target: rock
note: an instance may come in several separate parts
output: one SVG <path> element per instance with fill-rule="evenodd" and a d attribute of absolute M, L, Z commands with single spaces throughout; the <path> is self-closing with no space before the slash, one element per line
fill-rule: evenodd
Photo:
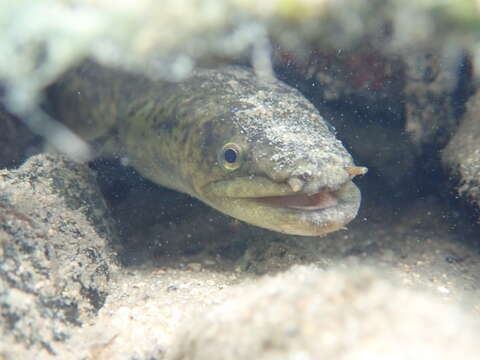
<path fill-rule="evenodd" d="M 194 319 L 177 334 L 176 343 L 165 358 L 169 360 L 236 359 L 334 359 L 338 360 L 383 359 L 433 359 L 437 360 L 456 359 L 461 355 L 463 359 L 477 359 L 480 348 L 475 336 L 478 326 L 454 306 L 443 304 L 429 295 L 397 287 L 365 268 L 358 269 L 321 271 L 312 267 L 298 267 L 285 273 L 236 289 L 227 301 L 202 315 L 196 313 Z"/>
<path fill-rule="evenodd" d="M 422 147 L 429 146 L 438 149 L 443 148 L 458 125 L 458 116 L 463 109 L 463 105 L 471 90 L 472 71 L 470 61 L 460 49 L 450 56 L 445 56 L 440 48 L 435 49 L 423 49 L 412 54 L 408 53 L 404 54 L 405 68 L 405 130 L 408 134 L 417 148 L 417 152 L 421 152 Z"/>
<path fill-rule="evenodd" d="M 478 92 L 467 102 L 467 110 L 458 129 L 446 148 L 444 149 L 442 159 L 444 165 L 451 174 L 458 179 L 458 184 L 456 192 L 478 207 L 480 207 L 480 121 L 479 113 L 480 109 L 480 92 Z"/>
<path fill-rule="evenodd" d="M 385 25 L 377 24 L 375 37 L 371 34 L 365 34 L 353 48 L 340 48 L 335 44 L 325 45 L 318 39 L 308 48 L 301 51 L 291 51 L 287 48 L 274 47 L 273 62 L 280 77 L 296 86 L 315 103 L 344 103 L 348 105 L 355 101 L 361 103 L 364 107 L 375 108 L 389 106 L 394 107 L 400 105 L 395 100 L 403 88 L 403 60 L 400 54 L 389 53 L 386 44 L 391 40 L 391 36 L 385 29 Z"/>
<path fill-rule="evenodd" d="M 0 171 L 0 330 L 2 340 L 0 344 L 0 358 L 5 359 L 31 358 L 32 353 L 55 355 L 56 345 L 68 339 L 71 329 L 91 319 L 102 306 L 107 295 L 110 272 L 116 268 L 113 254 L 108 247 L 114 236 L 107 209 L 97 186 L 94 174 L 86 165 L 77 164 L 58 155 L 41 155 L 32 157 L 19 169 L 10 171 L 6 170 Z"/>

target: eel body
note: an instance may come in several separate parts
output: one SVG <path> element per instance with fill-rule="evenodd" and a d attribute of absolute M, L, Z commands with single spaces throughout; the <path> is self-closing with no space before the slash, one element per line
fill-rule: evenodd
<path fill-rule="evenodd" d="M 123 157 L 144 176 L 156 183 L 191 195 L 224 213 L 257 226 L 284 233 L 313 236 L 325 234 L 343 227 L 356 216 L 361 199 L 360 192 L 350 179 L 364 172 L 363 168 L 355 167 L 352 158 L 311 103 L 296 90 L 277 80 L 262 80 L 247 68 L 228 66 L 212 69 L 196 70 L 190 78 L 180 83 L 169 83 L 101 67 L 90 62 L 67 74 L 53 88 L 50 94 L 54 116 L 91 144 L 100 156 Z"/>

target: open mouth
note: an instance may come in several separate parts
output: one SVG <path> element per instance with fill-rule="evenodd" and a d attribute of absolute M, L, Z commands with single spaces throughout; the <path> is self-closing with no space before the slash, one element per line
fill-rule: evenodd
<path fill-rule="evenodd" d="M 329 187 L 324 187 L 311 194 L 299 190 L 293 194 L 290 185 L 281 183 L 277 184 L 273 183 L 267 179 L 253 182 L 250 178 L 238 178 L 232 181 L 225 181 L 214 183 L 208 188 L 209 193 L 208 203 L 212 206 L 229 215 L 257 226 L 284 233 L 307 236 L 320 236 L 339 229 L 343 227 L 357 215 L 361 197 L 360 192 L 351 180 L 333 189 Z"/>
<path fill-rule="evenodd" d="M 286 208 L 313 211 L 324 209 L 336 206 L 338 203 L 338 196 L 333 191 L 324 191 L 312 194 L 300 194 L 277 196 L 259 197 L 254 199 L 255 201 L 274 207 Z"/>

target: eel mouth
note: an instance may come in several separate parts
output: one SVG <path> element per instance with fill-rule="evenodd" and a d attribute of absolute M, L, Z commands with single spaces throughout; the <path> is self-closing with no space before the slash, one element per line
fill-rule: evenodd
<path fill-rule="evenodd" d="M 344 226 L 356 217 L 360 205 L 361 197 L 360 192 L 352 181 L 348 181 L 337 190 L 328 189 L 324 189 L 312 194 L 303 193 L 257 197 L 249 198 L 250 202 L 259 206 L 270 212 L 271 216 L 269 217 L 270 223 L 265 223 L 257 222 L 256 225 L 284 233 L 296 235 L 309 236 L 321 236 L 346 227 Z M 262 212 L 256 214 L 261 216 Z M 250 222 L 255 224 L 255 220 Z"/>
<path fill-rule="evenodd" d="M 350 180 L 334 189 L 330 188 L 324 188 L 312 194 L 298 191 L 294 193 L 288 184 L 273 184 L 267 180 L 256 179 L 254 183 L 248 179 L 237 179 L 229 182 L 224 181 L 210 185 L 208 196 L 202 197 L 203 201 L 224 213 L 254 225 L 275 231 L 294 235 L 311 236 L 320 236 L 341 229 L 357 215 L 361 199 L 361 193 L 354 183 Z"/>
<path fill-rule="evenodd" d="M 251 199 L 260 203 L 268 205 L 272 207 L 295 209 L 306 211 L 316 211 L 336 206 L 338 203 L 338 195 L 333 191 L 322 191 L 314 194 L 300 194 L 277 196 L 258 197 Z"/>

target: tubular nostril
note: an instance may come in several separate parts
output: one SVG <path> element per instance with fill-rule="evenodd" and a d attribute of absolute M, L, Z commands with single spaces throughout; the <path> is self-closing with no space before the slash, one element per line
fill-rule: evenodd
<path fill-rule="evenodd" d="M 368 169 L 369 168 L 364 167 L 354 166 L 349 166 L 345 167 L 345 169 L 347 172 L 352 178 L 359 175 L 363 175 L 367 173 Z"/>
<path fill-rule="evenodd" d="M 313 176 L 312 172 L 308 171 L 304 171 L 302 174 L 298 175 L 298 178 L 303 181 L 306 182 L 310 182 L 308 181 L 312 180 Z"/>
<path fill-rule="evenodd" d="M 291 177 L 287 182 L 290 186 L 294 192 L 298 192 L 298 191 L 302 190 L 303 187 L 305 183 L 304 181 L 297 177 Z"/>

